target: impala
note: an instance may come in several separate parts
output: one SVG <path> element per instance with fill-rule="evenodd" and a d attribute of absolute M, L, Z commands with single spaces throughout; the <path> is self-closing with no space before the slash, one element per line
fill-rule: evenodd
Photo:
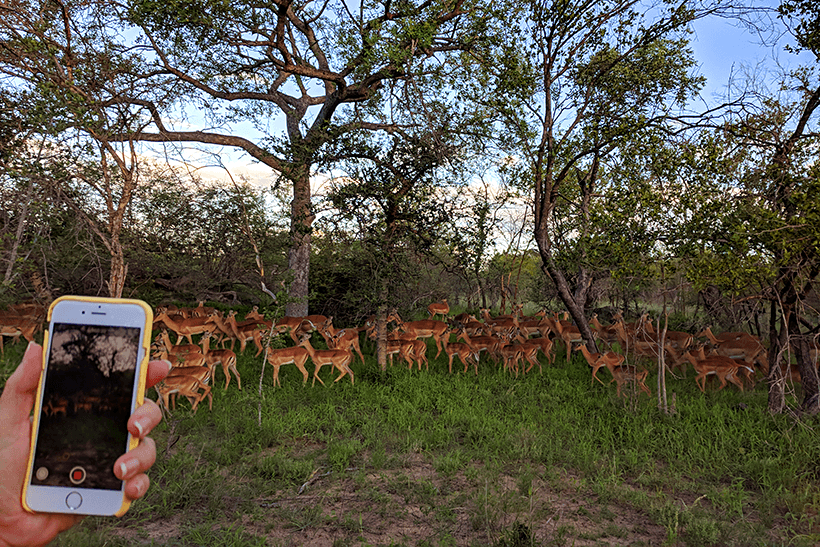
<path fill-rule="evenodd" d="M 517 329 L 519 326 L 518 316 L 515 314 L 504 316 L 491 317 L 489 309 L 485 308 L 481 308 L 480 313 L 483 321 L 491 331 L 495 333 L 508 331 L 513 328 Z"/>
<path fill-rule="evenodd" d="M 520 344 L 511 342 L 512 333 L 508 332 L 501 340 L 498 346 L 498 351 L 502 359 L 503 367 L 518 376 L 519 370 L 519 363 L 523 356 L 523 351 Z"/>
<path fill-rule="evenodd" d="M 353 355 L 350 351 L 329 349 L 327 350 L 318 350 L 313 348 L 308 337 L 305 337 L 299 345 L 308 351 L 311 359 L 315 366 L 313 385 L 317 379 L 324 385 L 324 383 L 318 375 L 320 368 L 325 365 L 330 365 L 340 371 L 340 375 L 334 380 L 334 383 L 342 379 L 344 376 L 349 375 L 353 385 L 354 381 L 354 372 L 348 367 L 352 361 Z"/>
<path fill-rule="evenodd" d="M 236 366 L 237 360 L 236 354 L 231 349 L 219 349 L 211 350 L 209 346 L 209 342 L 211 334 L 206 332 L 201 339 L 202 349 L 202 353 L 208 366 L 213 373 L 217 364 L 221 364 L 226 380 L 225 389 L 227 389 L 231 378 L 230 373 L 232 372 L 236 379 L 239 391 L 241 388 L 241 379 Z"/>
<path fill-rule="evenodd" d="M 591 383 L 596 380 L 605 385 L 597 376 L 597 372 L 602 368 L 618 367 L 622 366 L 625 360 L 624 356 L 611 351 L 604 353 L 594 353 L 590 352 L 585 344 L 578 344 L 574 349 L 581 352 L 592 369 L 592 376 Z"/>
<path fill-rule="evenodd" d="M 645 370 L 638 370 L 627 365 L 612 367 L 607 363 L 607 367 L 613 375 L 613 379 L 610 383 L 615 380 L 617 387 L 617 396 L 621 398 L 621 392 L 622 386 L 628 383 L 634 383 L 638 388 L 649 396 L 651 396 L 651 390 L 644 384 L 649 373 Z"/>
<path fill-rule="evenodd" d="M 568 364 L 570 362 L 573 344 L 585 343 L 578 328 L 558 319 L 553 319 L 551 324 L 555 331 L 561 338 L 564 342 L 566 349 L 566 358 Z"/>
<path fill-rule="evenodd" d="M 768 359 L 766 350 L 758 341 L 752 338 L 740 338 L 740 339 L 725 341 L 715 345 L 710 349 L 709 354 L 714 355 L 728 357 L 733 359 L 745 361 L 746 364 L 752 366 L 756 363 L 760 366 L 764 374 L 768 374 Z"/>
<path fill-rule="evenodd" d="M 165 324 L 169 329 L 174 331 L 178 337 L 175 345 L 179 345 L 183 338 L 187 338 L 189 344 L 193 344 L 192 335 L 197 334 L 201 334 L 207 331 L 213 331 L 216 327 L 209 317 L 198 317 L 183 319 L 176 321 L 169 316 L 166 311 L 162 311 L 157 315 L 155 319 Z"/>
<path fill-rule="evenodd" d="M 535 344 L 539 345 L 541 351 L 547 359 L 550 365 L 554 364 L 555 355 L 552 351 L 554 344 L 552 340 L 545 336 L 535 338 L 531 338 L 527 340 L 527 343 Z"/>
<path fill-rule="evenodd" d="M 245 319 L 246 321 L 253 320 L 257 321 L 258 323 L 263 324 L 269 329 L 273 326 L 273 321 L 266 318 L 258 311 L 258 306 L 254 306 L 251 311 L 246 314 Z"/>
<path fill-rule="evenodd" d="M 323 323 L 317 325 L 317 329 L 326 342 L 328 348 L 355 351 L 364 365 L 364 358 L 360 347 L 359 338 L 359 333 L 367 327 L 335 329 L 332 324 L 332 317 L 330 317 Z"/>
<path fill-rule="evenodd" d="M 471 336 L 467 334 L 466 330 L 462 330 L 458 335 L 458 339 L 462 339 L 473 348 L 478 357 L 482 351 L 486 351 L 493 361 L 497 362 L 499 357 L 498 350 L 499 346 L 502 342 L 500 338 L 493 336 L 488 336 L 484 335 L 478 336 Z"/>
<path fill-rule="evenodd" d="M 161 399 L 164 409 L 169 410 L 169 397 L 173 394 L 185 396 L 191 402 L 193 411 L 196 412 L 198 404 L 206 397 L 210 395 L 210 386 L 203 384 L 195 378 L 190 376 L 168 376 L 154 386 Z M 208 407 L 212 410 L 212 405 Z"/>
<path fill-rule="evenodd" d="M 238 323 L 235 318 L 235 312 L 228 315 L 227 323 L 233 332 L 235 337 L 240 343 L 240 353 L 244 352 L 248 341 L 252 340 L 257 348 L 256 356 L 260 355 L 263 351 L 262 338 L 262 330 L 258 328 L 258 323 L 254 321 Z"/>
<path fill-rule="evenodd" d="M 703 358 L 698 358 L 689 351 L 683 354 L 683 358 L 689 361 L 697 373 L 695 381 L 701 391 L 705 393 L 705 385 L 706 377 L 710 375 L 715 375 L 720 381 L 720 386 L 717 391 L 722 389 L 727 385 L 727 381 L 733 383 L 743 392 L 743 384 L 737 376 L 739 367 L 742 366 L 739 362 L 730 358 L 722 356 L 710 356 Z"/>
<path fill-rule="evenodd" d="M 446 334 L 449 328 L 445 322 L 437 320 L 426 320 L 403 322 L 398 318 L 397 325 L 397 329 L 406 333 L 408 337 L 417 338 L 429 338 L 431 337 L 435 340 L 437 351 L 435 358 L 438 358 L 444 346 L 445 348 L 447 343 Z"/>
<path fill-rule="evenodd" d="M 604 325 L 599 322 L 597 314 L 592 314 L 590 321 L 590 327 L 596 332 L 598 339 L 603 340 L 610 348 L 613 343 L 620 341 L 619 340 L 618 334 L 614 325 Z"/>
<path fill-rule="evenodd" d="M 285 316 L 275 321 L 274 326 L 275 330 L 280 333 L 287 332 L 298 345 L 302 336 L 311 332 L 316 329 L 316 325 L 320 325 L 326 322 L 328 318 L 323 315 L 309 315 L 307 316 Z"/>
<path fill-rule="evenodd" d="M 188 353 L 201 353 L 201 347 L 195 344 L 174 345 L 171 340 L 167 329 L 161 329 L 155 340 L 162 344 L 163 344 L 169 355 L 173 355 L 179 357 L 181 357 Z"/>
<path fill-rule="evenodd" d="M 430 304 L 427 308 L 429 315 L 428 319 L 433 319 L 436 315 L 440 315 L 444 318 L 449 314 L 450 308 L 446 298 L 445 298 L 440 302 L 435 302 Z"/>
<path fill-rule="evenodd" d="M 303 376 L 303 386 L 307 382 L 309 375 L 305 365 L 309 356 L 307 349 L 297 346 L 295 347 L 269 349 L 267 355 L 267 361 L 273 368 L 273 385 L 281 387 L 281 383 L 279 379 L 279 373 L 281 366 L 288 364 L 293 364 L 299 369 Z"/>
<path fill-rule="evenodd" d="M 212 377 L 212 369 L 206 366 L 194 366 L 190 367 L 172 367 L 166 378 L 181 377 L 186 377 L 193 378 L 199 381 L 201 385 L 210 385 Z M 172 408 L 175 409 L 176 397 L 176 393 L 169 393 Z M 209 389 L 207 395 L 209 402 L 209 406 L 212 407 L 212 394 Z"/>
<path fill-rule="evenodd" d="M 729 341 L 742 340 L 751 340 L 759 342 L 758 338 L 746 332 L 739 331 L 733 332 L 725 332 L 715 335 L 712 331 L 710 326 L 707 326 L 695 336 L 699 338 L 705 337 L 713 344 L 717 345 L 718 344 Z"/>
<path fill-rule="evenodd" d="M 464 366 L 464 372 L 466 373 L 469 367 L 470 361 L 474 364 L 476 376 L 478 373 L 478 354 L 473 347 L 465 342 L 450 342 L 445 349 L 448 356 L 448 369 L 451 374 L 454 357 L 458 356 L 458 357 Z"/>

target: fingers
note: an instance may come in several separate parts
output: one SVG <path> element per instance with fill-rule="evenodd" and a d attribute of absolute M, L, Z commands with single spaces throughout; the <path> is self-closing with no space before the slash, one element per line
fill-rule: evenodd
<path fill-rule="evenodd" d="M 156 449 L 154 440 L 147 436 L 162 419 L 161 409 L 152 401 L 147 398 L 143 405 L 136 409 L 128 421 L 128 431 L 134 436 L 140 439 L 139 445 L 119 458 L 114 465 L 114 472 L 117 477 L 125 481 L 125 495 L 132 500 L 140 499 L 146 492 L 151 482 L 145 473 L 154 463 L 156 459 Z M 163 369 L 167 368 L 163 362 L 156 361 Z M 168 372 L 162 372 L 163 376 Z"/>
<path fill-rule="evenodd" d="M 155 442 L 149 437 L 145 437 L 137 447 L 117 459 L 114 465 L 114 473 L 120 480 L 130 481 L 144 474 L 154 463 L 156 459 L 156 451 Z M 135 484 L 143 482 L 141 478 Z M 144 494 L 144 489 L 140 495 Z M 147 491 L 147 482 L 145 485 Z"/>
<path fill-rule="evenodd" d="M 141 498 L 147 491 L 150 484 L 150 480 L 146 474 L 140 474 L 125 482 L 125 494 L 129 499 L 134 500 Z"/>
<path fill-rule="evenodd" d="M 146 399 L 143 405 L 136 409 L 129 419 L 127 426 L 128 431 L 135 437 L 143 440 L 162 419 L 161 411 L 154 401 Z"/>
<path fill-rule="evenodd" d="M 146 387 L 150 388 L 165 377 L 171 369 L 171 363 L 166 360 L 155 360 L 149 362 L 146 381 Z"/>

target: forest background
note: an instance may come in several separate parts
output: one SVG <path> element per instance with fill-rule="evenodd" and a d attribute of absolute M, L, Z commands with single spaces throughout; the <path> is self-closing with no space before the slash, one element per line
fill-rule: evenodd
<path fill-rule="evenodd" d="M 471 311 L 526 301 L 569 312 L 592 350 L 597 347 L 587 320 L 592 310 L 637 312 L 651 304 L 667 304 L 677 328 L 692 328 L 697 321 L 742 328 L 768 339 L 772 378 L 777 386 L 783 354 L 794 355 L 803 376 L 802 412 L 820 411 L 820 389 L 809 351 L 818 333 L 815 282 L 820 269 L 816 110 L 819 103 L 817 2 L 806 0 L 761 5 L 724 2 L 531 2 L 498 8 L 468 1 L 410 2 L 223 4 L 207 2 L 9 2 L 0 7 L 2 239 L 3 276 L 0 297 L 5 304 L 29 298 L 45 301 L 65 293 L 142 297 L 152 303 L 201 300 L 262 305 L 274 315 L 324 313 L 340 326 L 360 324 L 364 316 L 394 308 L 406 313 L 443 296 Z M 742 67 L 717 100 L 699 96 L 705 84 L 689 41 L 696 22 L 717 16 L 748 27 L 799 61 L 770 70 Z M 268 188 L 258 189 L 228 175 L 230 183 L 211 184 L 197 173 L 206 166 L 226 168 L 221 153 L 243 152 L 276 172 Z M 769 411 L 782 412 L 786 403 L 781 389 L 769 394 Z"/>

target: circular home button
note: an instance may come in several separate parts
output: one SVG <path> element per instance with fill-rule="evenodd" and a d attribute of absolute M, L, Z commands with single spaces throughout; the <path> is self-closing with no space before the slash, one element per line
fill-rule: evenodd
<path fill-rule="evenodd" d="M 78 509 L 81 505 L 83 500 L 81 496 L 78 492 L 71 492 L 66 499 L 66 504 L 68 508 L 72 511 Z"/>
<path fill-rule="evenodd" d="M 84 482 L 86 478 L 86 472 L 84 468 L 80 466 L 77 466 L 70 470 L 69 477 L 70 480 L 73 484 L 78 485 Z"/>

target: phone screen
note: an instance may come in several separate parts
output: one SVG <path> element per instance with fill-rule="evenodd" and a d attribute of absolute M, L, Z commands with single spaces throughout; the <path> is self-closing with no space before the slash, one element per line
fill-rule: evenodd
<path fill-rule="evenodd" d="M 114 462 L 126 451 L 128 440 L 126 425 L 130 415 L 139 353 L 141 330 L 137 328 L 59 323 L 54 323 L 43 388 L 43 402 L 31 476 L 31 485 L 68 487 L 90 489 L 120 490 L 123 482 L 113 474 Z"/>

